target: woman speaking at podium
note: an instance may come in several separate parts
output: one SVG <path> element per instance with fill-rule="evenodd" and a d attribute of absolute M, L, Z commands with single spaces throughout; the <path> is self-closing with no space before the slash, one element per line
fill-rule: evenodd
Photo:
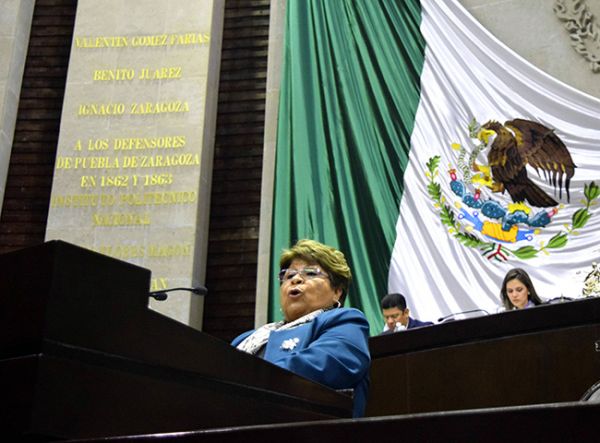
<path fill-rule="evenodd" d="M 369 383 L 368 375 L 370 363 L 368 344 L 369 325 L 363 313 L 356 309 L 342 307 L 352 277 L 350 269 L 342 252 L 313 240 L 301 240 L 288 250 L 284 250 L 280 258 L 280 305 L 285 320 L 267 324 L 255 330 L 246 332 L 233 340 L 232 345 L 245 352 L 251 353 L 290 371 L 334 389 L 353 389 L 354 403 L 353 417 L 364 416 Z"/>

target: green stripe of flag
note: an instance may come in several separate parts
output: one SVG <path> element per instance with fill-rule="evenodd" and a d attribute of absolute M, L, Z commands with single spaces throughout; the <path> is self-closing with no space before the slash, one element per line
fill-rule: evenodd
<path fill-rule="evenodd" d="M 311 238 L 336 247 L 345 253 L 354 274 L 354 283 L 350 290 L 347 305 L 361 309 L 370 321 L 372 334 L 379 333 L 382 326 L 379 301 L 386 291 L 399 205 L 403 191 L 403 172 L 407 164 L 412 130 L 420 95 L 420 76 L 423 65 L 424 42 L 419 30 L 421 19 L 420 2 L 416 0 L 396 1 L 384 0 L 374 1 L 352 0 L 335 1 L 309 0 L 288 0 L 277 144 L 272 241 L 271 288 L 269 307 L 269 321 L 281 319 L 276 276 L 280 252 L 302 238 Z"/>

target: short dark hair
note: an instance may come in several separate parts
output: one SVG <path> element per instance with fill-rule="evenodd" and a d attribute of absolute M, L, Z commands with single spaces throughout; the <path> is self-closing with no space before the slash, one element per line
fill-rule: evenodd
<path fill-rule="evenodd" d="M 384 296 L 381 301 L 381 309 L 388 309 L 396 307 L 404 311 L 407 307 L 406 298 L 402 294 L 398 293 L 391 293 Z"/>
<path fill-rule="evenodd" d="M 316 263 L 328 274 L 331 285 L 334 290 L 341 289 L 342 293 L 340 297 L 339 301 L 343 306 L 352 278 L 352 273 L 343 253 L 335 248 L 324 244 L 314 240 L 306 239 L 301 239 L 292 247 L 283 251 L 280 257 L 280 268 L 287 268 L 294 259 L 301 259 L 309 263 Z"/>

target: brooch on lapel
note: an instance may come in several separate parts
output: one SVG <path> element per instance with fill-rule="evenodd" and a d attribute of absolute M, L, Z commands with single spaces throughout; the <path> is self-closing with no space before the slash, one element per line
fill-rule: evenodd
<path fill-rule="evenodd" d="M 281 346 L 282 349 L 289 350 L 293 350 L 299 342 L 300 341 L 299 338 L 295 337 L 297 338 L 288 339 L 284 340 Z"/>

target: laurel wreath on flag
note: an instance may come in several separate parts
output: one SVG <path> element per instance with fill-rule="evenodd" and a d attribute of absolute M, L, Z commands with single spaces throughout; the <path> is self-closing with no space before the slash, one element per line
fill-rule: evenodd
<path fill-rule="evenodd" d="M 582 295 L 586 297 L 596 296 L 600 296 L 600 269 L 597 263 L 593 261 L 591 273 L 590 271 L 584 280 L 584 284 L 582 292 Z"/>
<path fill-rule="evenodd" d="M 539 247 L 528 245 L 513 250 L 504 244 L 492 241 L 485 241 L 472 234 L 457 220 L 451 207 L 447 204 L 440 185 L 436 180 L 439 174 L 440 155 L 429 158 L 426 175 L 429 181 L 427 189 L 435 207 L 440 209 L 440 221 L 447 227 L 450 234 L 465 246 L 479 249 L 484 256 L 491 260 L 506 261 L 511 256 L 521 259 L 530 259 L 536 257 L 542 252 L 549 256 L 551 250 L 564 248 L 568 242 L 570 236 L 580 234 L 577 230 L 583 228 L 588 222 L 592 216 L 591 207 L 596 204 L 600 193 L 600 189 L 593 181 L 584 185 L 584 192 L 585 200 L 582 200 L 583 207 L 574 212 L 571 219 L 571 224 L 565 224 L 563 229 L 548 240 L 547 244 L 541 241 Z"/>

